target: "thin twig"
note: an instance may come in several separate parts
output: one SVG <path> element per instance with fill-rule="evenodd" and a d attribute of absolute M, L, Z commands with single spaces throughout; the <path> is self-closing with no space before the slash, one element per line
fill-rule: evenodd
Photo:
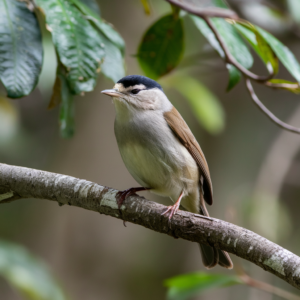
<path fill-rule="evenodd" d="M 238 62 L 236 60 L 232 55 L 223 40 L 221 36 L 215 27 L 210 18 L 213 17 L 228 18 L 236 20 L 239 19 L 238 15 L 234 12 L 230 10 L 226 9 L 222 9 L 217 7 L 201 8 L 194 7 L 182 2 L 179 2 L 175 0 L 165 0 L 168 2 L 190 13 L 202 18 L 213 32 L 220 45 L 224 52 L 226 62 L 234 66 L 247 77 L 252 79 L 258 82 L 263 83 L 273 78 L 275 74 L 274 71 L 270 72 L 269 75 L 264 76 L 260 76 L 250 71 L 243 66 Z M 273 84 L 272 87 L 277 88 L 281 88 Z"/>
<path fill-rule="evenodd" d="M 250 80 L 249 78 L 246 78 L 246 85 L 251 97 L 254 102 L 264 114 L 265 114 L 276 124 L 282 128 L 291 132 L 295 133 L 300 134 L 300 128 L 295 127 L 283 122 L 278 118 L 271 112 L 267 109 L 259 99 L 255 93 Z"/>
<path fill-rule="evenodd" d="M 224 52 L 225 56 L 225 61 L 233 65 L 247 77 L 259 82 L 264 82 L 270 79 L 274 76 L 274 72 L 271 72 L 269 75 L 265 76 L 260 76 L 255 74 L 244 67 L 236 61 L 236 60 L 232 55 L 223 40 L 220 34 L 210 19 L 206 16 L 203 17 L 203 19 L 212 31 L 214 34 Z"/>
<path fill-rule="evenodd" d="M 185 3 L 174 0 L 165 0 L 168 2 L 190 13 L 200 17 L 202 18 L 205 17 L 213 17 L 228 18 L 237 19 L 238 17 L 236 13 L 234 11 L 217 7 L 209 7 L 201 8 L 193 6 L 191 6 Z"/>

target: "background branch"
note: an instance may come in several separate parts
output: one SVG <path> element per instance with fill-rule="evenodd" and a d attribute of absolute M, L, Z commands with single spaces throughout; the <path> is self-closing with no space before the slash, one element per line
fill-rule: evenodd
<path fill-rule="evenodd" d="M 254 102 L 263 113 L 267 115 L 267 117 L 273 121 L 276 124 L 282 128 L 291 132 L 295 133 L 300 134 L 300 128 L 295 127 L 288 124 L 282 121 L 278 118 L 270 111 L 267 109 L 259 99 L 255 93 L 251 83 L 250 79 L 247 78 L 246 81 L 246 86 L 252 99 Z"/>
<path fill-rule="evenodd" d="M 246 80 L 246 86 L 252 98 L 255 103 L 263 113 L 267 115 L 274 123 L 278 125 L 282 128 L 291 132 L 295 133 L 300 134 L 300 129 L 285 123 L 278 118 L 267 109 L 257 97 L 251 84 L 250 79 L 269 87 L 276 88 L 289 88 L 294 89 L 299 87 L 298 83 L 293 84 L 281 83 L 277 83 L 267 82 L 275 76 L 274 70 L 269 71 L 269 75 L 263 76 L 258 75 L 250 71 L 238 62 L 233 56 L 230 52 L 228 48 L 221 35 L 216 28 L 210 18 L 213 17 L 228 18 L 235 19 L 235 20 L 239 19 L 238 15 L 234 12 L 230 10 L 226 9 L 221 9 L 217 7 L 201 8 L 181 2 L 174 0 L 165 0 L 168 2 L 186 11 L 187 12 L 202 18 L 204 20 L 215 36 L 221 47 L 224 52 L 225 57 L 224 58 L 225 62 L 230 64 L 234 66 L 245 76 Z"/>
<path fill-rule="evenodd" d="M 170 223 L 161 213 L 165 210 L 165 206 L 145 199 L 139 196 L 132 196 L 127 199 L 119 212 L 116 201 L 116 195 L 118 191 L 95 183 L 69 176 L 21 167 L 0 164 L 0 204 L 7 203 L 18 199 L 29 198 L 45 199 L 55 201 L 62 205 L 67 204 L 94 211 L 137 224 L 161 233 L 195 242 L 199 242 L 219 248 L 234 254 L 255 264 L 284 280 L 300 290 L 300 257 L 251 231 L 221 220 L 210 218 L 204 218 L 199 215 L 181 211 L 175 215 Z"/>

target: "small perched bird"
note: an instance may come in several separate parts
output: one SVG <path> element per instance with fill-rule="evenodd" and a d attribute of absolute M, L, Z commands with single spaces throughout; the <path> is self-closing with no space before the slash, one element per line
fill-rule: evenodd
<path fill-rule="evenodd" d="M 120 208 L 124 199 L 138 191 L 147 190 L 160 195 L 170 197 L 175 204 L 169 207 L 163 214 L 168 214 L 170 220 L 181 206 L 189 212 L 210 216 L 205 206 L 205 202 L 210 205 L 213 203 L 213 191 L 208 164 L 200 147 L 188 126 L 180 114 L 167 98 L 161 86 L 155 81 L 147 77 L 136 75 L 130 75 L 119 80 L 112 89 L 105 90 L 101 92 L 112 97 L 116 112 L 114 129 L 116 138 L 121 156 L 128 170 L 133 177 L 142 187 L 129 189 L 121 192 L 118 196 L 118 203 Z M 228 253 L 207 245 L 199 244 L 203 263 L 206 268 L 211 268 L 218 264 L 223 267 L 231 269 L 233 265 Z"/>

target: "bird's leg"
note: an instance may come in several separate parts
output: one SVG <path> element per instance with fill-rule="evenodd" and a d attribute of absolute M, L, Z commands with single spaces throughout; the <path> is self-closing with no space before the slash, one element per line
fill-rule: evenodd
<path fill-rule="evenodd" d="M 118 207 L 120 209 L 122 205 L 126 198 L 130 196 L 135 194 L 135 193 L 140 191 L 149 190 L 150 188 L 141 187 L 137 187 L 135 188 L 131 188 L 121 191 L 118 192 L 116 196 Z"/>
<path fill-rule="evenodd" d="M 169 220 L 171 220 L 172 216 L 178 211 L 182 197 L 183 197 L 183 191 L 182 191 L 178 199 L 175 203 L 174 205 L 168 207 L 166 211 L 161 214 L 161 215 L 165 215 L 165 214 L 169 213 Z"/>
<path fill-rule="evenodd" d="M 120 215 L 122 215 L 121 208 L 122 205 L 126 198 L 132 195 L 136 195 L 135 193 L 140 191 L 149 190 L 151 189 L 149 188 L 141 187 L 138 187 L 134 188 L 130 188 L 126 190 L 120 191 L 117 193 L 116 198 L 118 206 L 119 212 L 120 210 Z M 126 228 L 126 221 L 123 220 L 123 224 Z"/>

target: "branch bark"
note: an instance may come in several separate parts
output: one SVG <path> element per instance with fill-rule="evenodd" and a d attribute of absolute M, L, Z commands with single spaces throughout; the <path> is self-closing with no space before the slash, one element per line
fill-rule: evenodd
<path fill-rule="evenodd" d="M 68 204 L 124 220 L 131 223 L 138 224 L 155 231 L 194 242 L 207 244 L 234 254 L 255 264 L 282 279 L 300 290 L 300 257 L 249 230 L 221 220 L 209 218 L 183 211 L 176 213 L 171 221 L 161 214 L 165 210 L 165 206 L 145 199 L 139 196 L 130 196 L 119 211 L 116 200 L 117 190 L 102 186 L 92 182 L 64 175 L 22 167 L 0 164 L 0 204 L 8 203 L 19 199 L 30 198 L 45 199 L 57 202 L 61 205 Z"/>

